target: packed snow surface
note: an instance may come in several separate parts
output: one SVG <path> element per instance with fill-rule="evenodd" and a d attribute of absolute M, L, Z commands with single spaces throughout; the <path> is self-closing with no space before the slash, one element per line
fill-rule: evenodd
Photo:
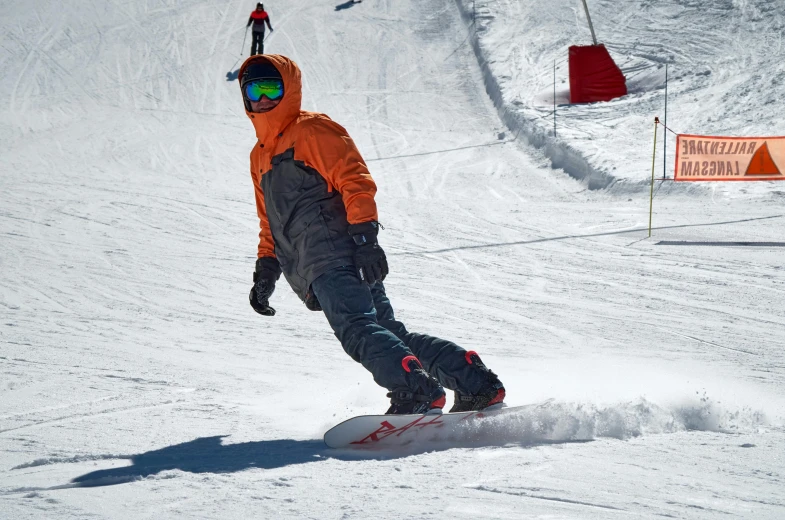
<path fill-rule="evenodd" d="M 785 120 L 781 117 L 782 91 L 785 81 L 785 14 L 780 0 L 713 0 L 709 2 L 690 0 L 589 0 L 591 20 L 598 43 L 605 45 L 627 79 L 628 95 L 606 103 L 570 105 L 568 46 L 593 44 L 590 28 L 581 0 L 556 0 L 544 7 L 542 3 L 513 0 L 455 0 L 468 26 L 472 46 L 484 73 L 485 84 L 503 120 L 548 156 L 554 166 L 561 168 L 593 188 L 603 188 L 614 183 L 650 183 L 654 116 L 666 121 L 670 130 L 664 135 L 660 126 L 656 177 L 673 177 L 675 133 L 729 136 L 785 136 Z M 759 194 L 770 193 L 771 187 L 761 183 L 744 188 Z"/>
<path fill-rule="evenodd" d="M 265 50 L 291 56 L 304 71 L 304 108 L 327 113 L 350 131 L 377 181 L 382 237 L 392 272 L 385 283 L 398 316 L 410 329 L 443 336 L 479 353 L 504 381 L 510 405 L 529 405 L 524 412 L 499 416 L 463 442 L 414 443 L 400 450 L 330 450 L 322 442 L 323 431 L 351 416 L 384 412 L 385 392 L 343 352 L 321 313 L 308 312 L 282 279 L 271 301 L 279 314 L 261 318 L 247 305 L 258 229 L 247 162 L 255 135 L 242 107 L 235 74 L 251 42 L 242 38 L 252 2 L 201 0 L 43 1 L 0 4 L 0 518 L 582 518 L 785 518 L 785 183 L 655 184 L 652 237 L 648 236 L 653 117 L 662 114 L 664 63 L 670 64 L 669 126 L 690 134 L 783 135 L 781 33 L 785 17 L 775 1 L 590 0 L 598 35 L 628 75 L 631 94 L 607 104 L 566 106 L 567 46 L 590 42 L 579 1 L 366 0 L 361 3 L 296 0 L 266 3 L 273 27 Z M 557 137 L 551 136 L 553 60 L 557 60 Z"/>

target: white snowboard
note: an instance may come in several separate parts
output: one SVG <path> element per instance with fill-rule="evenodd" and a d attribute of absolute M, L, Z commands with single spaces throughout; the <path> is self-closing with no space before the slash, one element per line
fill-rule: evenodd
<path fill-rule="evenodd" d="M 484 426 L 492 427 L 493 419 L 512 414 L 519 415 L 541 406 L 541 404 L 511 407 L 507 406 L 479 412 L 470 412 L 415 415 L 370 415 L 351 418 L 333 427 L 324 434 L 324 442 L 331 448 L 383 448 L 409 445 L 414 442 L 426 442 L 449 441 L 466 442 L 482 440 Z"/>

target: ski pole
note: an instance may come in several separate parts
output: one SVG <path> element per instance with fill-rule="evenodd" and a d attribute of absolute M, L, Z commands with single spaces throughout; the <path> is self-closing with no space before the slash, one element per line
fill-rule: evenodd
<path fill-rule="evenodd" d="M 246 30 L 245 32 L 243 41 L 241 51 L 241 57 L 243 53 L 243 49 L 245 48 L 245 42 L 247 37 L 248 27 L 250 26 L 246 26 Z"/>

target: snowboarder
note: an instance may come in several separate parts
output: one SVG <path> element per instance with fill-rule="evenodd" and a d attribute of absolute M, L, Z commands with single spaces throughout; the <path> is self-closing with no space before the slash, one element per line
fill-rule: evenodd
<path fill-rule="evenodd" d="M 252 31 L 251 56 L 259 54 L 264 54 L 265 23 L 272 33 L 273 29 L 271 26 L 268 13 L 265 11 L 262 3 L 257 3 L 256 9 L 251 14 L 248 20 L 246 28 L 247 28 L 253 24 Z"/>
<path fill-rule="evenodd" d="M 258 140 L 249 156 L 260 228 L 258 252 L 249 299 L 254 310 L 265 317 L 276 315 L 269 302 L 281 273 L 309 310 L 323 312 L 346 353 L 372 373 L 375 382 L 390 391 L 391 405 L 386 414 L 422 413 L 445 406 L 445 387 L 455 392 L 455 403 L 451 411 L 479 410 L 503 401 L 506 391 L 496 375 L 484 365 L 475 351 L 468 351 L 447 340 L 408 331 L 396 318 L 382 282 L 388 273 L 388 261 L 376 237 L 380 229 L 374 196 L 377 188 L 358 150 L 345 129 L 325 115 L 301 110 L 302 91 L 301 72 L 293 60 L 275 54 L 249 57 L 238 71 L 243 101 Z"/>

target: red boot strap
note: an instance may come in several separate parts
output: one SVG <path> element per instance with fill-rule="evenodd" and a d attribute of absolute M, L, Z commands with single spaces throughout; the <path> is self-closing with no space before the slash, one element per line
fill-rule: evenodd
<path fill-rule="evenodd" d="M 503 402 L 504 399 L 506 395 L 504 388 L 502 388 L 498 390 L 497 396 L 488 403 L 488 407 L 489 406 Z"/>
<path fill-rule="evenodd" d="M 468 364 L 473 364 L 473 362 L 471 358 L 473 356 L 477 356 L 479 359 L 479 357 L 476 351 L 467 351 L 465 354 L 465 358 Z"/>
<path fill-rule="evenodd" d="M 443 396 L 432 402 L 431 407 L 433 409 L 443 409 L 446 403 L 446 398 L 447 397 Z"/>

